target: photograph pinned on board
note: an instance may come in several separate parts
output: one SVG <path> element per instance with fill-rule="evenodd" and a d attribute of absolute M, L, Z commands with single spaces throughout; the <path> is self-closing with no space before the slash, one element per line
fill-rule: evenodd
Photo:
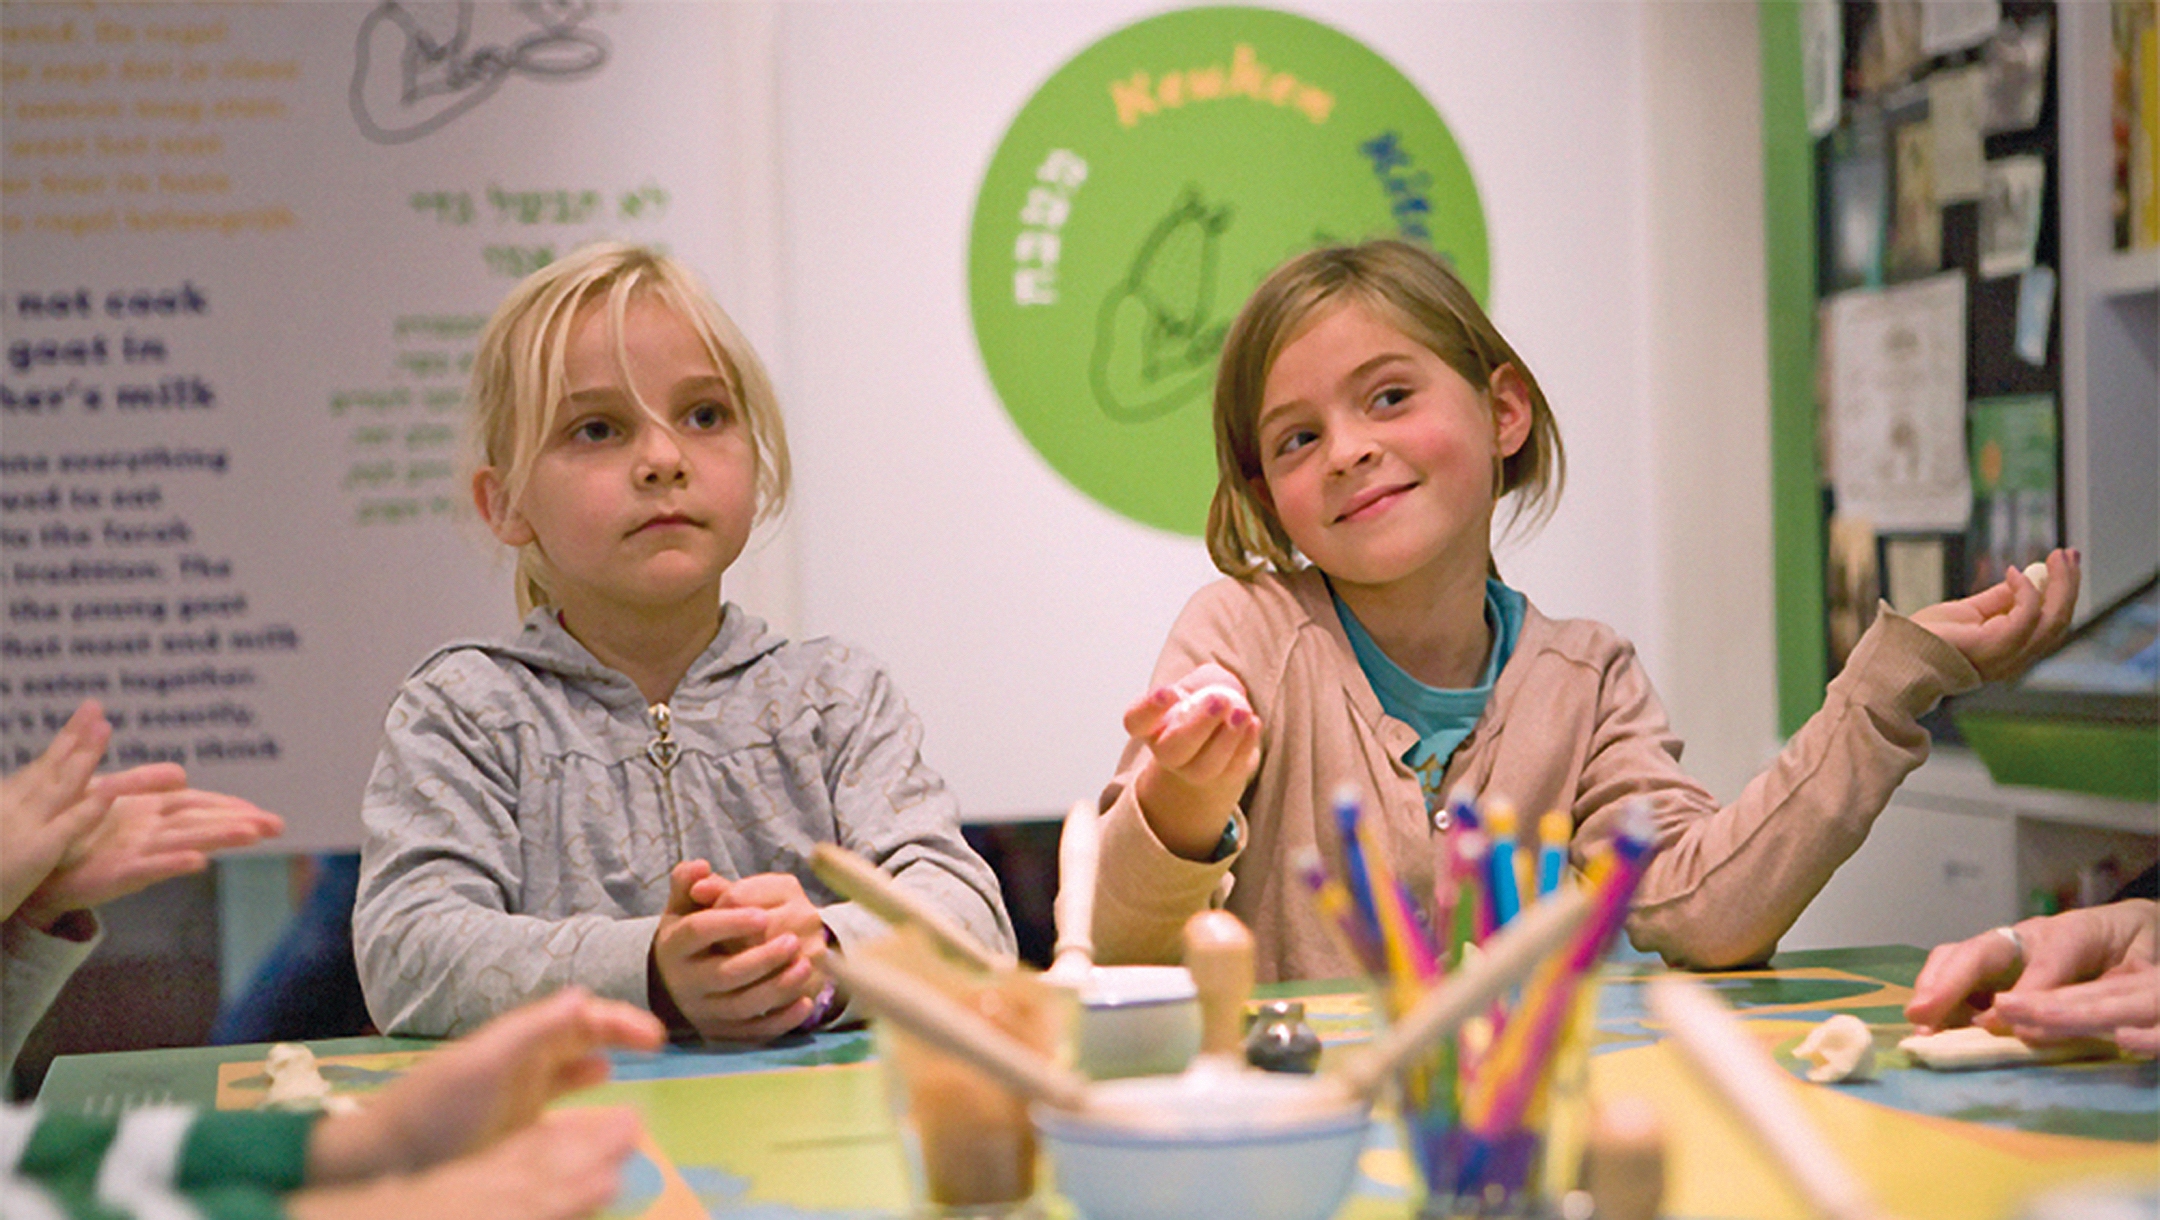
<path fill-rule="evenodd" d="M 1984 134 L 1992 134 L 2030 130 L 2039 120 L 2047 91 L 2052 30 L 2052 20 L 2044 14 L 2022 21 L 2004 22 L 1986 46 L 1983 61 L 1986 73 Z"/>
<path fill-rule="evenodd" d="M 2048 358 L 2058 279 L 2053 268 L 2045 265 L 2035 265 L 2021 275 L 2018 294 L 2014 349 L 2021 360 L 2034 367 L 2045 367 Z"/>
<path fill-rule="evenodd" d="M 1929 0 L 1921 5 L 1919 41 L 1922 54 L 1932 57 L 1946 55 L 1978 45 L 1994 34 L 2002 19 L 2000 0 Z"/>
<path fill-rule="evenodd" d="M 1974 400 L 1968 410 L 1974 507 L 1969 546 L 1969 588 L 1978 589 L 1998 581 L 2010 566 L 2021 567 L 2044 558 L 2058 543 L 2058 412 L 2053 394 L 1998 396 Z"/>
<path fill-rule="evenodd" d="M 1883 282 L 1885 234 L 1889 207 L 1889 171 L 1884 124 L 1879 109 L 1856 114 L 1832 136 L 1830 223 L 1833 288 L 1844 289 L 1880 286 Z"/>
<path fill-rule="evenodd" d="M 1901 613 L 1909 615 L 1920 609 L 1944 601 L 1946 596 L 1945 547 L 1941 536 L 1885 537 L 1882 546 L 1883 599 Z"/>
<path fill-rule="evenodd" d="M 1934 141 L 1931 162 L 1936 202 L 1941 205 L 1978 199 L 1982 190 L 1985 155 L 1981 123 L 1984 101 L 1985 70 L 1977 65 L 1935 72 L 1925 79 L 1929 125 Z"/>
<path fill-rule="evenodd" d="M 2019 273 L 2033 266 L 2039 239 L 2046 184 L 2046 162 L 2040 155 L 2019 155 L 1986 162 L 1980 209 L 1980 274 L 1986 279 Z"/>
<path fill-rule="evenodd" d="M 1895 200 L 1887 259 L 1887 277 L 1894 280 L 1932 274 L 1942 269 L 1942 218 L 1934 182 L 1933 159 L 1934 140 L 1929 119 L 1923 119 L 1898 125 L 1893 136 Z"/>
<path fill-rule="evenodd" d="M 1840 670 L 1873 619 L 1881 588 L 1877 558 L 1877 538 L 1872 524 L 1865 518 L 1844 514 L 1833 514 L 1827 523 L 1826 621 L 1831 667 Z"/>
<path fill-rule="evenodd" d="M 1922 5 L 1919 0 L 1881 0 L 1870 9 L 1857 6 L 1848 7 L 1848 15 L 1858 14 L 1865 24 L 1859 35 L 1859 50 L 1855 66 L 1855 84 L 1863 95 L 1880 93 L 1912 78 L 1927 59 L 1921 45 Z"/>
<path fill-rule="evenodd" d="M 1819 139 L 1835 129 L 1842 113 L 1844 34 L 1841 4 L 1836 0 L 1807 0 L 1798 7 L 1801 36 L 1804 104 L 1810 136 Z"/>

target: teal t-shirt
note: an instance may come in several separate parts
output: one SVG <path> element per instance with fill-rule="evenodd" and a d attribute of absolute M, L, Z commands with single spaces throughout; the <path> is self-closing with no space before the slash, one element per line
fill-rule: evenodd
<path fill-rule="evenodd" d="M 1423 684 L 1386 656 L 1338 596 L 1333 601 L 1359 664 L 1387 713 L 1411 726 L 1421 739 L 1403 755 L 1403 761 L 1419 774 L 1429 810 L 1441 807 L 1447 795 L 1441 788 L 1447 763 L 1455 749 L 1469 736 L 1486 707 L 1498 676 L 1513 653 L 1527 609 L 1525 596 L 1492 578 L 1486 579 L 1485 616 L 1494 640 L 1486 668 L 1477 686 L 1465 689 L 1444 689 Z"/>

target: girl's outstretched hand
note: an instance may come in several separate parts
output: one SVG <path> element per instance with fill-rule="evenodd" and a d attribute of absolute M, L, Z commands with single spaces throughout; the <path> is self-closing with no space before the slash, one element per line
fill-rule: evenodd
<path fill-rule="evenodd" d="M 87 910 L 177 876 L 199 872 L 208 866 L 209 853 L 249 846 L 282 833 L 283 819 L 236 796 L 184 788 L 185 771 L 171 763 L 153 763 L 98 777 L 90 783 L 91 798 L 106 805 L 102 818 L 81 838 L 21 906 L 20 916 L 35 927 L 48 928 L 69 911 Z"/>
<path fill-rule="evenodd" d="M 1219 665 L 1207 662 L 1171 685 L 1153 690 L 1126 710 L 1123 723 L 1128 735 L 1147 746 L 1147 757 L 1134 782 L 1136 799 L 1151 828 L 1169 850 L 1188 859 L 1205 860 L 1213 854 L 1236 805 L 1259 763 L 1261 725 L 1236 677 Z"/>
<path fill-rule="evenodd" d="M 2001 582 L 1967 598 L 1936 604 L 1915 612 L 1910 618 L 1960 651 L 1987 682 L 2012 678 L 2061 643 L 2069 629 L 2080 586 L 2081 558 L 2076 551 L 2057 549 L 2046 560 L 2048 578 L 2043 592 L 2019 569 L 2008 570 Z"/>

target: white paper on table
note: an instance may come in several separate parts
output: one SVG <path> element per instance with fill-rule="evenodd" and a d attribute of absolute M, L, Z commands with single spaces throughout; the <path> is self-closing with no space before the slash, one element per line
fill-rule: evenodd
<path fill-rule="evenodd" d="M 1972 493 L 1965 441 L 1966 294 L 1962 272 L 1950 272 L 1886 289 L 1853 291 L 1831 298 L 1827 313 L 1834 364 L 1830 377 L 1831 475 L 1838 511 L 1868 517 L 1881 532 L 1964 531 L 1970 514 Z"/>
<path fill-rule="evenodd" d="M 1933 169 L 1935 198 L 1939 205 L 1978 198 L 1983 187 L 1984 139 L 1981 129 L 1984 100 L 1985 70 L 1975 66 L 1931 74 L 1926 82 L 1930 126 L 1934 141 Z"/>

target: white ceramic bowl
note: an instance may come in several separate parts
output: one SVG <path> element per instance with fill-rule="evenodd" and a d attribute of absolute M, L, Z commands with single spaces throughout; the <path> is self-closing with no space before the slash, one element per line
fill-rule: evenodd
<path fill-rule="evenodd" d="M 1079 987 L 1080 1013 L 1076 1038 L 1076 1065 L 1082 1073 L 1096 1080 L 1182 1072 L 1199 1048 L 1201 1023 L 1196 990 L 1191 975 L 1183 966 L 1122 966 L 1093 966 Z"/>
<path fill-rule="evenodd" d="M 1097 1086 L 1089 1112 L 1077 1113 L 1036 1105 L 1030 1114 L 1054 1165 L 1059 1190 L 1087 1220 L 1324 1220 L 1334 1214 L 1353 1183 L 1371 1119 L 1363 1106 L 1344 1102 L 1317 1109 L 1299 1100 L 1313 1088 L 1311 1079 L 1246 1071 L 1227 1075 L 1198 1070 L 1185 1075 L 1112 1081 Z"/>

